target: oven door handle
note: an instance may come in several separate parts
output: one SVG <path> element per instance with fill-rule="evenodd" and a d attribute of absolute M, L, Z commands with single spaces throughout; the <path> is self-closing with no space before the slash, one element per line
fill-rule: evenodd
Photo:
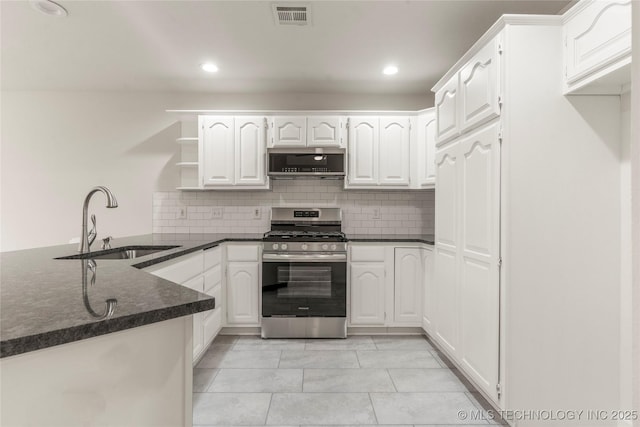
<path fill-rule="evenodd" d="M 281 262 L 285 261 L 292 262 L 346 262 L 347 258 L 346 253 L 336 254 L 316 254 L 310 255 L 288 254 L 274 254 L 268 253 L 262 255 L 262 262 Z"/>

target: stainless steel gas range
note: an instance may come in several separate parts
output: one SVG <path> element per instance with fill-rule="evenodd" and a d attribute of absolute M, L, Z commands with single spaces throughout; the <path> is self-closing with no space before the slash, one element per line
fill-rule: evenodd
<path fill-rule="evenodd" d="M 271 231 L 265 233 L 262 262 L 262 338 L 346 338 L 346 237 L 341 231 L 341 211 L 337 208 L 271 208 Z"/>

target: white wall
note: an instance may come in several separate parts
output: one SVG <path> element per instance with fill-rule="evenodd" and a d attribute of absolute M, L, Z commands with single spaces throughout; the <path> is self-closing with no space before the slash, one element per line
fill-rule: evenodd
<path fill-rule="evenodd" d="M 71 238 L 80 236 L 82 202 L 87 192 L 95 185 L 105 185 L 113 191 L 119 202 L 118 209 L 104 209 L 104 196 L 96 193 L 89 210 L 97 215 L 98 237 L 143 234 L 152 232 L 152 192 L 173 190 L 178 186 L 176 164 L 179 148 L 174 141 L 181 133 L 177 115 L 167 114 L 165 109 L 310 109 L 417 110 L 431 106 L 431 96 L 425 91 L 425 96 L 345 95 L 319 94 L 227 94 L 221 95 L 207 94 L 136 92 L 14 92 L 6 91 L 1 94 L 2 107 L 0 113 L 1 140 L 0 205 L 1 220 L 0 249 L 5 251 L 67 243 Z"/>
<path fill-rule="evenodd" d="M 633 407 L 640 411 L 640 120 L 636 120 L 640 115 L 640 61 L 636 60 L 640 57 L 640 2 L 632 2 L 633 26 L 632 44 L 633 48 L 632 57 L 637 58 L 632 63 L 632 84 L 631 117 L 637 118 L 631 121 L 631 128 L 632 205 L 632 241 L 633 249 L 632 253 L 633 265 L 633 321 Z M 633 425 L 640 426 L 640 420 L 636 420 Z"/>
<path fill-rule="evenodd" d="M 632 408 L 632 328 L 632 279 L 631 275 L 632 269 L 631 206 L 631 146 L 630 142 L 631 136 L 631 95 L 629 91 L 621 95 L 621 186 L 621 228 L 620 232 L 621 240 L 621 253 L 620 324 L 620 407 L 627 409 Z"/>

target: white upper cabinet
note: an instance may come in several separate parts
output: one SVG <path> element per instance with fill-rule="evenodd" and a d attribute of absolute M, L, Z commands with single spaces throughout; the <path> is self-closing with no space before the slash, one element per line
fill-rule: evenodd
<path fill-rule="evenodd" d="M 502 34 L 501 32 L 487 42 L 447 80 L 435 93 L 436 127 L 436 137 L 438 146 L 460 135 L 470 131 L 500 115 L 501 109 L 501 87 L 500 82 L 501 72 Z"/>
<path fill-rule="evenodd" d="M 379 135 L 379 122 L 378 117 L 351 117 L 349 120 L 348 176 L 347 180 L 349 185 L 356 185 L 375 186 L 378 182 L 378 157 Z"/>
<path fill-rule="evenodd" d="M 468 62 L 459 72 L 460 103 L 460 127 L 461 133 L 500 115 L 500 98 L 499 63 L 501 44 L 498 36 L 490 41 L 479 51 Z"/>
<path fill-rule="evenodd" d="M 270 136 L 268 142 L 268 148 L 298 148 L 311 147 L 344 148 L 344 136 L 342 130 L 344 126 L 344 120 L 339 116 L 275 116 L 270 119 Z"/>
<path fill-rule="evenodd" d="M 236 160 L 235 177 L 235 185 L 242 185 L 265 186 L 267 177 L 265 171 L 266 157 L 266 136 L 265 121 L 264 117 L 236 117 L 235 122 L 235 156 Z"/>
<path fill-rule="evenodd" d="M 435 112 L 432 110 L 418 116 L 417 123 L 416 154 L 415 159 L 416 169 L 418 173 L 417 180 L 419 188 L 434 188 L 435 184 L 435 163 L 436 141 L 436 119 Z"/>
<path fill-rule="evenodd" d="M 408 186 L 409 182 L 409 162 L 410 122 L 409 117 L 381 117 L 379 121 L 380 134 L 379 139 L 379 184 L 392 186 L 397 185 Z"/>
<path fill-rule="evenodd" d="M 271 118 L 271 137 L 269 143 L 269 147 L 275 148 L 282 147 L 306 147 L 306 116 L 276 116 Z"/>
<path fill-rule="evenodd" d="M 199 116 L 199 169 L 200 181 L 203 189 L 267 189 L 270 184 L 266 175 L 266 125 L 264 116 Z"/>
<path fill-rule="evenodd" d="M 344 126 L 342 118 L 339 116 L 309 116 L 307 119 L 307 147 L 323 147 L 344 148 L 342 127 Z"/>
<path fill-rule="evenodd" d="M 411 121 L 408 116 L 389 117 L 385 116 L 351 116 L 348 122 L 349 145 L 348 150 L 348 170 L 345 188 L 409 188 L 410 182 L 410 165 Z"/>
<path fill-rule="evenodd" d="M 436 125 L 436 137 L 438 142 L 442 142 L 450 139 L 458 135 L 459 131 L 458 118 L 458 110 L 457 106 L 458 100 L 458 74 L 456 73 L 442 88 L 435 93 Z"/>
<path fill-rule="evenodd" d="M 599 1 L 581 1 L 564 15 L 566 19 L 564 26 L 565 93 L 570 93 L 575 90 L 586 88 L 580 93 L 620 93 L 624 84 L 630 82 L 631 45 L 631 0 L 601 0 Z"/>
<path fill-rule="evenodd" d="M 234 185 L 234 158 L 235 158 L 233 117 L 225 116 L 199 116 L 200 169 L 201 181 L 203 186 Z"/>

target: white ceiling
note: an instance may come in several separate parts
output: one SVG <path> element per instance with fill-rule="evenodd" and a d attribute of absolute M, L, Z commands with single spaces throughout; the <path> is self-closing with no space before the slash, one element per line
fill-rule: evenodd
<path fill-rule="evenodd" d="M 498 1 L 494 0 L 448 1 L 307 1 L 312 13 L 312 26 L 275 26 L 270 1 L 80 1 L 58 0 L 70 12 L 67 18 L 50 17 L 37 12 L 25 1 L 5 1 L 1 3 L 1 81 L 3 90 L 145 90 L 241 93 L 272 92 L 310 92 L 396 94 L 413 94 L 426 92 L 491 25 L 503 13 L 558 14 L 569 1 Z M 221 68 L 215 75 L 205 74 L 198 66 L 204 61 L 213 61 Z M 383 66 L 393 62 L 400 68 L 399 73 L 392 77 L 381 74 Z"/>

